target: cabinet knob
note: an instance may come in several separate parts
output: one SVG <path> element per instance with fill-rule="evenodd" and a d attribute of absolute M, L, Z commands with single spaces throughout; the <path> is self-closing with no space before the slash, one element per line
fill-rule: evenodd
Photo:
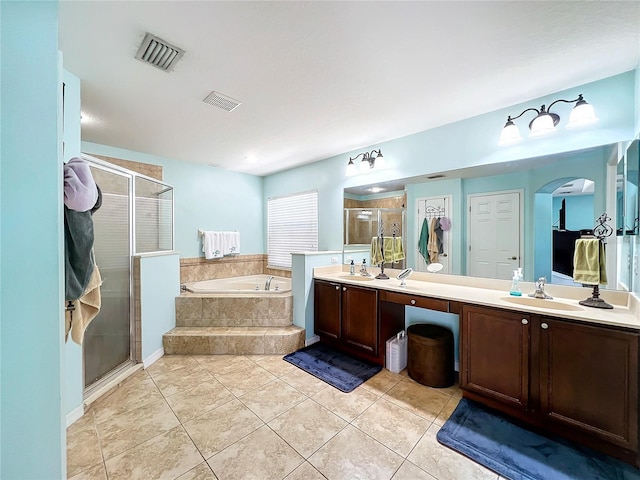
<path fill-rule="evenodd" d="M 548 324 L 546 323 L 542 323 L 541 326 L 542 329 L 548 329 Z"/>
<path fill-rule="evenodd" d="M 416 300 L 414 299 L 413 299 L 410 301 L 411 305 L 415 305 L 416 304 Z"/>
<path fill-rule="evenodd" d="M 340 287 L 337 285 L 335 287 L 336 290 L 339 290 Z"/>
<path fill-rule="evenodd" d="M 527 325 L 529 323 L 527 319 L 523 318 L 522 320 L 521 318 L 521 322 L 523 325 Z"/>
<path fill-rule="evenodd" d="M 346 291 L 348 289 L 345 287 L 343 287 L 343 291 Z"/>

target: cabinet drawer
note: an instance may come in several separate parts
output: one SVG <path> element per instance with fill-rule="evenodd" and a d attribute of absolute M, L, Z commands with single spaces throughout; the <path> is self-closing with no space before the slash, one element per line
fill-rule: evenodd
<path fill-rule="evenodd" d="M 414 295 L 393 292 L 381 290 L 380 295 L 380 299 L 384 301 L 423 308 L 444 312 L 449 312 L 449 301 L 447 300 L 436 299 Z"/>

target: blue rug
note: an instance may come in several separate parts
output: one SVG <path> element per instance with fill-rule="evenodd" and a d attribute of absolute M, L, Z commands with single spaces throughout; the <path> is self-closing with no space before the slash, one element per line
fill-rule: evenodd
<path fill-rule="evenodd" d="M 625 463 L 607 456 L 558 438 L 552 440 L 515 425 L 505 418 L 473 401 L 463 398 L 449 419 L 437 434 L 438 441 L 511 480 L 640 480 L 640 471 Z"/>
<path fill-rule="evenodd" d="M 316 343 L 285 356 L 283 359 L 342 391 L 348 393 L 380 371 L 382 367 L 373 363 L 353 358 L 330 347 L 321 343 Z"/>

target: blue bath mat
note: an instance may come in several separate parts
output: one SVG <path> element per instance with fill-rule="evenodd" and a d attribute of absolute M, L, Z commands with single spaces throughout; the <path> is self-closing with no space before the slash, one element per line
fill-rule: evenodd
<path fill-rule="evenodd" d="M 511 480 L 640 480 L 640 471 L 623 462 L 559 438 L 554 440 L 534 433 L 515 425 L 505 418 L 473 401 L 463 398 L 449 419 L 437 434 L 438 441 Z"/>
<path fill-rule="evenodd" d="M 373 363 L 353 358 L 330 347 L 321 343 L 317 343 L 284 356 L 283 359 L 342 391 L 348 393 L 380 371 L 382 367 Z"/>

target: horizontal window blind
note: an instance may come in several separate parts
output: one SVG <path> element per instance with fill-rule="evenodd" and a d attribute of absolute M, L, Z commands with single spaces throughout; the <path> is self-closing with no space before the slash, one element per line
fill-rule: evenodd
<path fill-rule="evenodd" d="M 291 252 L 318 251 L 318 198 L 317 191 L 313 191 L 281 197 L 268 199 L 268 234 L 267 245 L 269 266 L 291 268 Z"/>

